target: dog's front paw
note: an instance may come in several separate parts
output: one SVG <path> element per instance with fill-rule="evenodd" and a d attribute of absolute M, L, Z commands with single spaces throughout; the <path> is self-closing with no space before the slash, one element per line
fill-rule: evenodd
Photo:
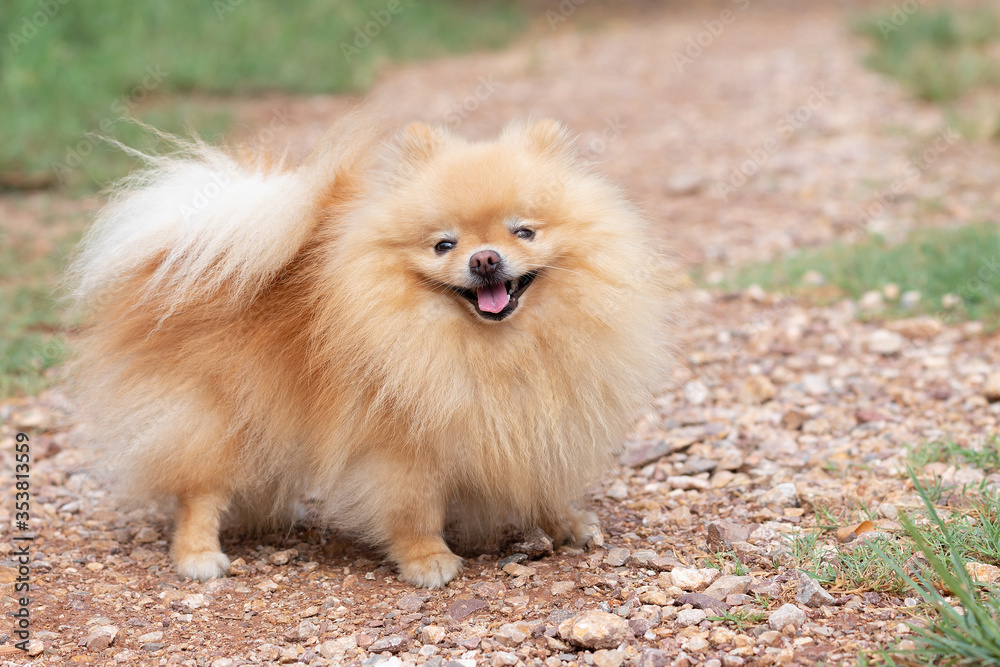
<path fill-rule="evenodd" d="M 567 544 L 574 547 L 582 548 L 587 546 L 600 547 L 604 545 L 604 541 L 598 517 L 592 512 L 584 512 L 571 509 L 567 514 L 543 527 L 553 539 L 556 544 Z"/>
<path fill-rule="evenodd" d="M 565 528 L 567 532 L 566 542 L 576 547 L 585 547 L 589 546 L 600 547 L 604 545 L 604 541 L 599 520 L 595 513 L 575 511 L 567 518 Z"/>
<path fill-rule="evenodd" d="M 597 548 L 601 547 L 605 544 L 599 521 L 595 514 L 587 512 L 586 516 L 588 520 L 580 524 L 573 532 L 575 545 L 581 547 L 593 547 Z"/>
<path fill-rule="evenodd" d="M 230 561 L 226 555 L 218 551 L 207 551 L 187 554 L 177 560 L 177 572 L 182 577 L 202 581 L 207 581 L 211 579 L 224 577 L 229 573 Z"/>
<path fill-rule="evenodd" d="M 399 578 L 417 587 L 434 589 L 441 588 L 458 575 L 462 568 L 462 558 L 449 551 L 444 551 L 431 554 L 403 562 L 399 567 Z"/>

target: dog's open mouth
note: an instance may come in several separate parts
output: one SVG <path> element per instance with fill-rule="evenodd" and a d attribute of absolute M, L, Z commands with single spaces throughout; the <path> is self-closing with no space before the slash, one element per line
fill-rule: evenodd
<path fill-rule="evenodd" d="M 538 271 L 533 271 L 511 280 L 484 285 L 474 290 L 451 285 L 451 289 L 469 301 L 474 307 L 478 315 L 486 320 L 500 321 L 512 314 L 518 306 L 519 299 L 535 279 Z"/>

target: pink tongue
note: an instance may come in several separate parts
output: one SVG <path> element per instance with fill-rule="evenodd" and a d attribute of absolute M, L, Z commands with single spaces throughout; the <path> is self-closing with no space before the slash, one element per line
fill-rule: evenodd
<path fill-rule="evenodd" d="M 509 299 L 504 283 L 503 282 L 492 285 L 478 288 L 477 292 L 479 309 L 485 312 L 499 313 L 508 305 Z"/>

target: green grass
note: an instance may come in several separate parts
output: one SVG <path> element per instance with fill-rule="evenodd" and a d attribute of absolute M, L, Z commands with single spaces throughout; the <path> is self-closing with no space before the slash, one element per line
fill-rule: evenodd
<path fill-rule="evenodd" d="M 749 570 L 738 558 L 734 551 L 711 553 L 705 560 L 705 566 L 711 568 L 716 569 L 724 573 L 736 576 L 744 576 L 750 574 Z"/>
<path fill-rule="evenodd" d="M 58 223 L 65 222 L 65 214 L 50 213 L 39 217 L 36 223 L 38 230 L 27 231 L 0 227 L 0 398 L 18 394 L 35 394 L 49 384 L 49 372 L 63 360 L 65 349 L 62 333 L 63 312 L 55 286 L 55 279 L 61 272 L 70 249 L 78 242 L 84 223 L 84 216 L 75 216 L 68 225 Z"/>
<path fill-rule="evenodd" d="M 930 314 L 949 322 L 967 319 L 982 320 L 990 330 L 1000 325 L 1000 226 L 991 222 L 949 229 L 925 229 L 916 231 L 905 242 L 892 245 L 877 237 L 871 237 L 859 244 L 840 243 L 820 248 L 798 251 L 781 260 L 750 265 L 739 269 L 721 284 L 724 288 L 741 289 L 756 283 L 770 291 L 789 293 L 826 302 L 845 297 L 858 298 L 867 291 L 882 289 L 891 282 L 903 291 L 916 290 L 922 295 L 919 304 L 905 311 L 898 302 L 887 301 L 887 309 L 878 315 L 903 316 Z M 808 271 L 818 271 L 828 283 L 818 289 L 805 284 L 804 277 Z M 941 298 L 948 294 L 960 296 L 962 301 L 959 305 L 945 309 Z"/>
<path fill-rule="evenodd" d="M 819 531 L 789 537 L 790 551 L 801 568 L 827 584 L 834 581 L 840 590 L 877 591 L 920 598 L 924 603 L 911 609 L 917 618 L 909 624 L 913 632 L 896 643 L 858 656 L 858 664 L 903 666 L 934 665 L 1000 667 L 1000 587 L 972 580 L 966 564 L 972 562 L 1000 565 L 1000 494 L 982 489 L 966 489 L 962 510 L 940 512 L 930 486 L 910 469 L 910 478 L 921 501 L 920 507 L 902 508 L 898 519 L 903 531 L 859 544 L 841 546 L 835 558 L 822 555 L 823 538 Z M 930 442 L 921 452 L 934 452 L 926 461 L 941 459 L 953 463 L 963 459 L 963 449 Z"/>
<path fill-rule="evenodd" d="M 909 448 L 907 454 L 907 461 L 914 469 L 921 469 L 928 464 L 934 462 L 940 462 L 961 465 L 970 465 L 985 471 L 1000 471 L 1000 437 L 994 435 L 985 439 L 979 447 L 964 447 L 949 439 L 930 441 Z"/>
<path fill-rule="evenodd" d="M 202 100 L 208 95 L 245 95 L 268 91 L 319 93 L 361 90 L 370 84 L 381 67 L 389 61 L 431 57 L 455 51 L 497 47 L 511 40 L 526 23 L 519 3 L 490 0 L 473 3 L 451 0 L 431 3 L 408 0 L 307 0 L 290 4 L 264 0 L 179 0 L 167 3 L 124 3 L 107 0 L 62 3 L 58 0 L 14 0 L 5 6 L 5 43 L 0 51 L 0 96 L 5 102 L 0 122 L 0 183 L 63 181 L 80 188 L 122 175 L 131 164 L 125 157 L 88 139 L 87 133 L 110 134 L 130 143 L 136 139 L 136 128 L 117 122 L 122 115 L 134 116 L 166 131 L 183 132 L 190 125 L 206 138 L 225 130 L 232 118 Z M 79 146 L 86 154 L 77 168 L 62 169 Z M 42 10 L 50 6 L 51 18 Z"/>
<path fill-rule="evenodd" d="M 939 534 L 935 537 L 925 533 L 925 538 L 936 545 L 940 552 L 953 547 L 966 559 L 1000 566 L 1000 498 L 997 494 L 984 490 L 981 484 L 962 488 L 946 484 L 939 478 L 921 479 L 919 483 L 921 495 L 934 504 L 945 504 L 951 509 L 961 509 L 963 520 L 950 522 L 948 534 Z M 964 447 L 948 439 L 927 442 L 908 449 L 907 464 L 911 470 L 921 471 L 927 464 L 938 462 L 956 466 L 973 466 L 987 474 L 1000 472 L 1000 436 L 987 436 L 977 447 Z M 954 547 L 949 546 L 949 535 L 958 537 Z"/>
<path fill-rule="evenodd" d="M 885 662 L 889 664 L 904 664 L 996 667 L 1000 665 L 1000 589 L 975 582 L 964 567 L 967 557 L 966 534 L 940 516 L 927 492 L 915 475 L 910 473 L 930 520 L 930 527 L 919 526 L 905 514 L 900 516 L 901 525 L 926 560 L 926 565 L 904 568 L 884 553 L 885 562 L 905 583 L 907 587 L 927 603 L 929 611 L 923 623 L 910 624 L 915 636 L 915 648 L 896 648 L 887 652 Z M 994 519 L 1000 514 L 1000 498 L 987 496 L 982 502 Z"/>
<path fill-rule="evenodd" d="M 901 568 L 914 553 L 913 545 L 906 541 L 900 541 L 894 536 L 889 536 L 866 540 L 841 553 L 836 566 L 838 573 L 838 585 L 847 590 L 861 590 L 899 594 L 906 590 L 905 583 L 893 567 L 893 563 Z"/>
<path fill-rule="evenodd" d="M 742 633 L 752 627 L 760 624 L 768 617 L 764 611 L 745 609 L 738 609 L 735 611 L 724 611 L 717 615 L 707 617 L 707 621 L 718 622 L 723 622 L 733 626 L 738 631 Z"/>
<path fill-rule="evenodd" d="M 984 494 L 972 501 L 972 512 L 976 518 L 975 522 L 966 521 L 955 527 L 953 531 L 965 557 L 980 562 L 1000 566 L 1000 499 L 994 494 Z"/>
<path fill-rule="evenodd" d="M 896 541 L 893 537 L 878 538 L 873 541 L 856 542 L 832 553 L 825 549 L 828 541 L 821 530 L 790 535 L 786 539 L 792 556 L 801 570 L 825 586 L 841 590 L 898 593 L 904 590 L 904 582 L 881 560 L 881 553 L 889 554 L 899 563 L 904 563 L 913 553 L 912 545 Z"/>
<path fill-rule="evenodd" d="M 827 587 L 844 591 L 869 591 L 903 595 L 913 590 L 911 583 L 914 555 L 921 551 L 929 563 L 928 551 L 938 558 L 1000 566 L 1000 494 L 990 490 L 982 483 L 961 488 L 943 484 L 940 479 L 920 479 L 911 472 L 914 485 L 926 508 L 900 507 L 900 523 L 904 529 L 844 545 L 838 544 L 832 534 L 841 525 L 853 523 L 843 516 L 837 518 L 827 509 L 817 508 L 817 529 L 785 536 L 789 553 L 797 567 Z M 907 463 L 911 471 L 934 462 L 977 467 L 987 474 L 1000 471 L 1000 438 L 989 437 L 978 447 L 963 447 L 950 440 L 929 441 L 908 450 Z M 876 519 L 862 502 L 854 518 Z M 943 519 L 935 507 L 946 504 L 949 510 Z M 919 537 L 914 537 L 913 530 L 919 530 Z"/>
<path fill-rule="evenodd" d="M 897 79 L 921 99 L 939 103 L 955 100 L 971 90 L 996 83 L 1000 80 L 994 59 L 989 54 L 989 48 L 1000 39 L 1000 22 L 994 9 L 986 5 L 970 8 L 944 7 L 936 8 L 920 7 L 911 14 L 905 14 L 899 2 L 895 7 L 860 17 L 855 21 L 855 29 L 870 38 L 873 50 L 865 62 L 872 68 Z"/>
<path fill-rule="evenodd" d="M 802 570 L 822 584 L 832 584 L 836 581 L 837 573 L 833 563 L 829 559 L 825 560 L 822 557 L 822 531 L 814 531 L 788 535 L 785 539 L 790 549 L 792 556 Z"/>

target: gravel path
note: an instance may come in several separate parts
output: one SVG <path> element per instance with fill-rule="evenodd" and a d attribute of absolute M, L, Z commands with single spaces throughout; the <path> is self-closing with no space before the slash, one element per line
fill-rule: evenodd
<path fill-rule="evenodd" d="M 947 435 L 963 446 L 979 446 L 997 427 L 1000 408 L 1000 340 L 982 335 L 975 323 L 950 328 L 927 318 L 884 323 L 861 321 L 852 302 L 819 309 L 752 290 L 739 294 L 699 292 L 682 362 L 654 412 L 637 427 L 621 465 L 591 496 L 604 527 L 604 545 L 587 551 L 556 550 L 539 534 L 496 554 L 472 555 L 463 576 L 443 591 L 419 591 L 398 582 L 389 565 L 308 525 L 265 538 L 226 534 L 223 547 L 234 560 L 234 577 L 204 584 L 180 581 L 170 572 L 167 515 L 150 508 L 126 509 L 95 482 L 66 398 L 57 390 L 0 407 L 2 451 L 11 451 L 18 430 L 31 435 L 34 545 L 32 616 L 34 664 L 211 665 L 269 664 L 460 665 L 680 665 L 853 664 L 858 654 L 904 635 L 909 602 L 884 593 L 831 586 L 824 592 L 796 574 L 786 536 L 813 531 L 824 507 L 847 524 L 861 506 L 876 509 L 880 531 L 898 530 L 897 515 L 919 505 L 902 469 L 906 446 Z M 373 91 L 370 103 L 392 123 L 420 119 L 447 123 L 472 136 L 492 134 L 515 112 L 559 117 L 579 133 L 584 151 L 623 184 L 662 226 L 663 237 L 694 264 L 723 267 L 874 229 L 892 235 L 918 224 L 942 225 L 976 221 L 1000 205 L 996 148 L 952 138 L 937 109 L 915 105 L 893 85 L 863 69 L 841 10 L 818 3 L 793 15 L 776 6 L 733 2 L 698 11 L 607 20 L 601 30 L 578 30 L 583 15 L 538 28 L 539 39 L 498 54 L 476 55 L 393 70 Z M 264 97 L 243 106 L 244 136 L 305 150 L 352 99 Z M 10 540 L 0 542 L 0 605 L 14 612 L 17 565 Z M 732 19 L 681 72 L 674 58 L 729 6 Z M 944 481 L 1000 484 L 996 475 L 938 464 Z M 919 178 L 907 178 L 906 163 L 941 137 L 951 140 L 931 159 L 921 159 Z M 760 622 L 743 628 L 707 619 L 723 611 L 760 614 Z M 719 549 L 735 553 L 747 571 L 706 567 Z M 864 212 L 897 182 L 903 185 L 873 220 Z M 25 664 L 13 648 L 1 646 L 0 665 Z M 0 511 L 0 533 L 13 532 L 11 502 Z M 4 479 L 13 479 L 11 458 L 2 457 Z"/>

